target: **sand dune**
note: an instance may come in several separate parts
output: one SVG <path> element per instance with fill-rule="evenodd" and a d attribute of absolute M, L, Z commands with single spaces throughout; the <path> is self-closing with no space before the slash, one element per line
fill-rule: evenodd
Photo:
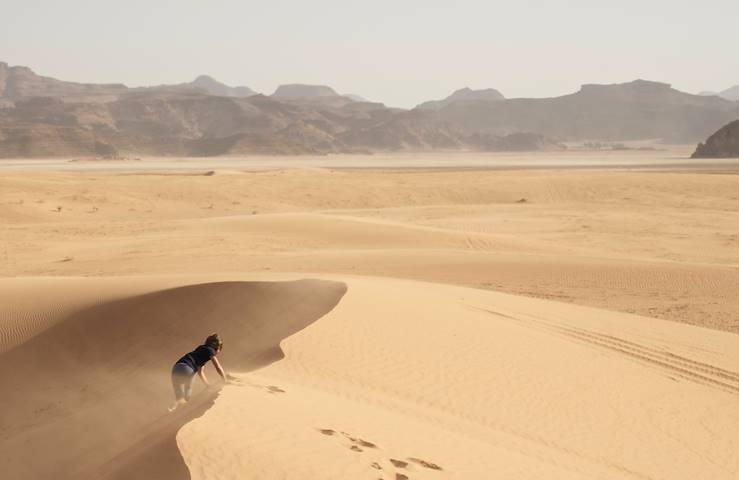
<path fill-rule="evenodd" d="M 25 292 L 35 298 L 34 291 L 52 292 L 32 305 L 15 295 L 16 311 L 23 309 L 28 319 L 58 311 L 60 317 L 42 321 L 48 328 L 3 354 L 0 372 L 11 389 L 5 390 L 0 403 L 2 434 L 2 471 L 14 478 L 94 478 L 102 473 L 115 476 L 118 468 L 124 471 L 131 463 L 119 455 L 131 448 L 134 459 L 140 451 L 158 458 L 153 471 L 163 471 L 170 467 L 160 464 L 162 452 L 142 447 L 141 441 L 168 451 L 170 460 L 177 457 L 173 433 L 201 408 L 165 417 L 167 403 L 172 395 L 166 374 L 177 357 L 194 347 L 193 342 L 216 330 L 228 339 L 228 362 L 233 369 L 248 370 L 281 358 L 279 341 L 311 323 L 331 309 L 342 296 L 345 288 L 342 283 L 312 280 L 277 283 L 255 282 L 231 282 L 207 283 L 155 290 L 90 306 L 86 301 L 56 309 L 55 299 L 88 288 L 99 291 L 99 280 L 48 280 Z M 134 288 L 119 280 L 112 285 L 120 291 Z M 200 407 L 206 407 L 212 396 L 201 394 Z M 20 334 L 16 333 L 8 341 L 17 343 Z M 135 462 L 139 473 L 148 466 Z M 3 299 L 8 291 L 6 283 L 3 287 Z M 187 471 L 175 464 L 181 474 Z"/>
<path fill-rule="evenodd" d="M 184 427 L 177 438 L 194 478 L 237 478 L 251 471 L 256 478 L 404 478 L 548 478 L 737 478 L 739 437 L 733 427 L 739 416 L 739 339 L 735 335 L 599 310 L 476 290 L 412 282 L 350 278 L 346 297 L 327 316 L 284 341 L 285 359 L 247 376 L 247 386 L 226 388 L 208 414 Z M 441 469 L 427 468 L 414 459 L 420 459 Z"/>
<path fill-rule="evenodd" d="M 13 388 L 1 398 L 3 470 L 18 478 L 130 478 L 338 478 L 622 478 L 736 478 L 739 440 L 733 427 L 739 418 L 739 337 L 732 334 L 607 311 L 466 288 L 410 281 L 341 276 L 317 280 L 292 280 L 283 274 L 236 281 L 233 275 L 212 275 L 209 284 L 182 277 L 178 288 L 173 278 L 126 279 L 17 279 L 22 283 L 39 282 L 50 295 L 33 305 L 16 292 L 14 304 L 30 318 L 51 310 L 64 294 L 89 288 L 91 299 L 79 295 L 47 328 L 3 355 L 0 372 Z M 196 339 L 216 329 L 227 339 L 222 361 L 240 380 L 219 393 L 200 391 L 191 405 L 171 416 L 164 410 L 170 395 L 166 374 L 172 361 Z M 12 291 L 12 280 L 3 282 L 2 293 Z"/>
<path fill-rule="evenodd" d="M 739 304 L 732 301 L 739 286 L 739 176 L 730 174 L 559 170 L 531 171 L 333 170 L 312 168 L 245 171 L 231 170 L 208 176 L 188 172 L 89 173 L 17 172 L 0 175 L 0 276 L 101 276 L 273 271 L 346 273 L 397 277 L 456 284 L 563 301 L 739 332 Z M 559 157 L 542 156 L 541 161 L 557 162 Z M 626 152 L 618 158 L 635 158 L 635 152 Z M 652 159 L 670 152 L 651 152 Z M 607 161 L 599 153 L 590 160 Z"/>

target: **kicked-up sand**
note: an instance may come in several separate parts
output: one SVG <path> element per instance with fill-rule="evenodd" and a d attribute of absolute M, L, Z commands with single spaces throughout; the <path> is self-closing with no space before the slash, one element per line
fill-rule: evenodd
<path fill-rule="evenodd" d="M 224 169 L 59 171 L 19 169 L 0 172 L 0 369 L 6 388 L 0 399 L 0 469 L 11 478 L 253 478 L 338 479 L 549 478 L 730 479 L 739 476 L 739 328 L 739 178 L 725 165 L 722 171 L 601 169 L 341 169 L 317 167 L 250 169 L 246 165 Z M 215 330 L 226 340 L 221 363 L 237 378 L 224 388 L 205 390 L 197 383 L 193 402 L 171 414 L 165 410 L 172 396 L 168 375 L 172 362 Z"/>

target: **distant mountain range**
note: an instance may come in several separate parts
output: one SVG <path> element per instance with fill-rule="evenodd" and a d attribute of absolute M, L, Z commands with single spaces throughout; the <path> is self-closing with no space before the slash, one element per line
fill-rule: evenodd
<path fill-rule="evenodd" d="M 496 90 L 459 90 L 443 100 L 424 103 L 411 110 L 398 109 L 340 93 L 325 85 L 282 84 L 271 96 L 257 94 L 247 87 L 230 87 L 204 75 L 184 84 L 131 88 L 121 84 L 81 84 L 40 76 L 26 67 L 12 67 L 0 62 L 0 157 L 163 155 L 287 154 L 416 150 L 474 150 L 483 151 L 559 149 L 564 141 L 661 139 L 672 142 L 696 142 L 730 121 L 739 118 L 739 104 L 714 96 L 699 96 L 680 92 L 665 84 L 640 80 L 619 85 L 584 85 L 578 93 L 545 99 L 506 99 Z"/>
<path fill-rule="evenodd" d="M 523 131 L 537 132 L 555 138 L 572 140 L 589 139 L 614 140 L 655 139 L 678 143 L 692 143 L 702 139 L 722 125 L 739 117 L 739 104 L 716 97 L 694 95 L 677 91 L 667 84 L 642 80 L 627 83 L 608 85 L 585 84 L 577 93 L 558 97 L 539 99 L 512 99 L 497 101 L 473 102 L 454 102 L 438 110 L 438 115 L 443 121 L 455 124 L 467 131 L 501 134 Z"/>
<path fill-rule="evenodd" d="M 21 66 L 10 66 L 6 63 L 0 61 L 0 99 L 11 100 L 18 100 L 34 97 L 49 97 L 60 98 L 68 102 L 100 102 L 112 100 L 118 95 L 131 92 L 146 91 L 166 91 L 199 92 L 213 95 L 231 97 L 247 97 L 257 93 L 247 87 L 231 87 L 219 82 L 207 75 L 201 75 L 191 82 L 173 85 L 163 85 L 152 87 L 129 88 L 122 84 L 87 84 L 63 81 L 35 74 L 30 68 Z"/>
<path fill-rule="evenodd" d="M 716 92 L 706 91 L 700 92 L 699 95 L 706 96 L 718 96 L 727 100 L 734 101 L 739 101 L 739 85 L 735 85 L 720 92 Z"/>

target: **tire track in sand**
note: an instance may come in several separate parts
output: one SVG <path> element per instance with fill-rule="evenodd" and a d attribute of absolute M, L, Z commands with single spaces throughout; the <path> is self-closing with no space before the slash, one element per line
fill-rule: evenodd
<path fill-rule="evenodd" d="M 704 386 L 718 389 L 725 392 L 739 396 L 739 373 L 663 350 L 612 335 L 605 334 L 581 328 L 558 325 L 548 321 L 530 316 L 526 318 L 516 317 L 492 310 L 474 307 L 488 313 L 517 322 L 528 327 L 557 334 L 566 338 L 597 347 L 616 352 L 629 358 L 659 369 L 668 373 Z"/>

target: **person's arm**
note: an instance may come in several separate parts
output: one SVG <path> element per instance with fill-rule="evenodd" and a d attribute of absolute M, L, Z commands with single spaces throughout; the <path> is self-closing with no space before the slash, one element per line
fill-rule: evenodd
<path fill-rule="evenodd" d="M 201 366 L 198 370 L 198 374 L 203 382 L 206 386 L 210 386 L 210 384 L 208 381 L 204 371 L 205 367 L 206 366 Z"/>
<path fill-rule="evenodd" d="M 223 379 L 224 383 L 228 383 L 227 376 L 224 371 L 217 358 L 214 355 L 211 360 L 214 365 L 216 370 L 221 377 Z"/>

